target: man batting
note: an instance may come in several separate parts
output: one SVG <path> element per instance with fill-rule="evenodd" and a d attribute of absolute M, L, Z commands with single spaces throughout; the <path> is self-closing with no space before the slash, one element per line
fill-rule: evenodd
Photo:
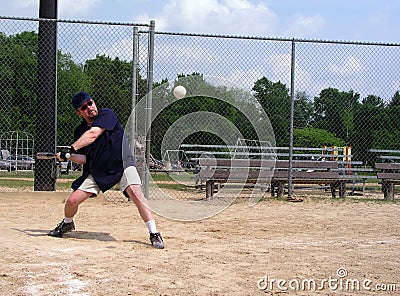
<path fill-rule="evenodd" d="M 83 174 L 72 183 L 73 192 L 69 195 L 64 208 L 64 219 L 47 235 L 55 237 L 61 237 L 66 233 L 76 229 L 73 219 L 78 210 L 79 205 L 87 199 L 98 195 L 100 191 L 104 192 L 111 188 L 118 183 L 121 191 L 134 202 L 149 231 L 151 245 L 159 249 L 164 249 L 163 238 L 157 230 L 155 220 L 141 189 L 141 181 L 136 168 L 134 158 L 130 150 L 121 125 L 114 112 L 108 108 L 97 109 L 95 102 L 87 92 L 80 92 L 72 97 L 72 104 L 76 111 L 77 115 L 83 118 L 82 122 L 74 131 L 74 141 L 71 145 L 69 159 L 74 162 L 83 165 Z M 57 158 L 61 161 L 66 161 L 66 153 L 57 153 Z"/>

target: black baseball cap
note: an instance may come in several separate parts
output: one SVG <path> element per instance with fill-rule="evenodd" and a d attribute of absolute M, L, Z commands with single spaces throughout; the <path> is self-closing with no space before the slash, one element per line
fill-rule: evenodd
<path fill-rule="evenodd" d="M 72 104 L 75 109 L 79 109 L 85 102 L 91 99 L 90 95 L 86 92 L 82 91 L 76 94 L 72 97 Z"/>

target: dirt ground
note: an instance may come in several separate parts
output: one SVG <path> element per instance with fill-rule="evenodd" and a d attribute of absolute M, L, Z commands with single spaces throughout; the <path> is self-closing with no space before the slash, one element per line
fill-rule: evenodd
<path fill-rule="evenodd" d="M 400 203 L 394 202 L 345 200 L 339 201 L 328 198 L 306 198 L 302 203 L 293 203 L 271 198 L 264 199 L 253 207 L 248 206 L 246 199 L 240 198 L 223 212 L 211 218 L 195 222 L 180 222 L 157 216 L 158 227 L 164 237 L 166 248 L 161 251 L 150 246 L 147 231 L 132 203 L 118 204 L 105 204 L 102 198 L 90 199 L 81 206 L 75 221 L 77 230 L 60 239 L 49 237 L 45 234 L 61 220 L 66 192 L 46 193 L 34 192 L 10 193 L 1 193 L 0 238 L 0 295 L 398 295 L 400 290 Z"/>

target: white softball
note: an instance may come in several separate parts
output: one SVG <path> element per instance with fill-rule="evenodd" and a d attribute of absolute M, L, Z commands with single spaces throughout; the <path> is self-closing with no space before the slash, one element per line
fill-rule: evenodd
<path fill-rule="evenodd" d="M 178 86 L 176 86 L 173 91 L 174 96 L 178 99 L 180 99 L 184 98 L 186 94 L 186 88 L 180 85 Z"/>
<path fill-rule="evenodd" d="M 70 153 L 66 153 L 65 156 L 66 159 L 69 159 L 71 157 Z"/>

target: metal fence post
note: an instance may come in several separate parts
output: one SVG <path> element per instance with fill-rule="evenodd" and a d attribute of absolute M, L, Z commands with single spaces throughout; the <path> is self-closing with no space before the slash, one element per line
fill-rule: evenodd
<path fill-rule="evenodd" d="M 150 180 L 149 171 L 150 157 L 151 149 L 150 151 L 151 135 L 152 108 L 152 98 L 153 76 L 154 49 L 155 21 L 152 20 L 150 23 L 149 34 L 149 39 L 148 62 L 147 85 L 147 92 L 148 90 L 146 105 L 146 121 L 145 125 L 146 137 L 145 144 L 146 142 L 146 148 L 144 168 L 144 194 L 147 199 L 149 196 L 149 178 Z"/>
<path fill-rule="evenodd" d="M 290 123 L 289 146 L 289 159 L 288 182 L 288 198 L 292 197 L 292 172 L 293 164 L 292 166 L 293 158 L 293 140 L 294 118 L 294 103 L 295 93 L 294 89 L 295 85 L 295 41 L 293 38 L 292 42 L 291 55 L 291 76 L 290 99 Z"/>
<path fill-rule="evenodd" d="M 134 26 L 133 29 L 133 50 L 132 73 L 132 112 L 130 118 L 130 140 L 131 150 L 136 158 L 137 153 L 136 144 L 136 106 L 138 94 L 138 85 L 137 78 L 139 66 L 138 63 L 138 27 Z"/>

